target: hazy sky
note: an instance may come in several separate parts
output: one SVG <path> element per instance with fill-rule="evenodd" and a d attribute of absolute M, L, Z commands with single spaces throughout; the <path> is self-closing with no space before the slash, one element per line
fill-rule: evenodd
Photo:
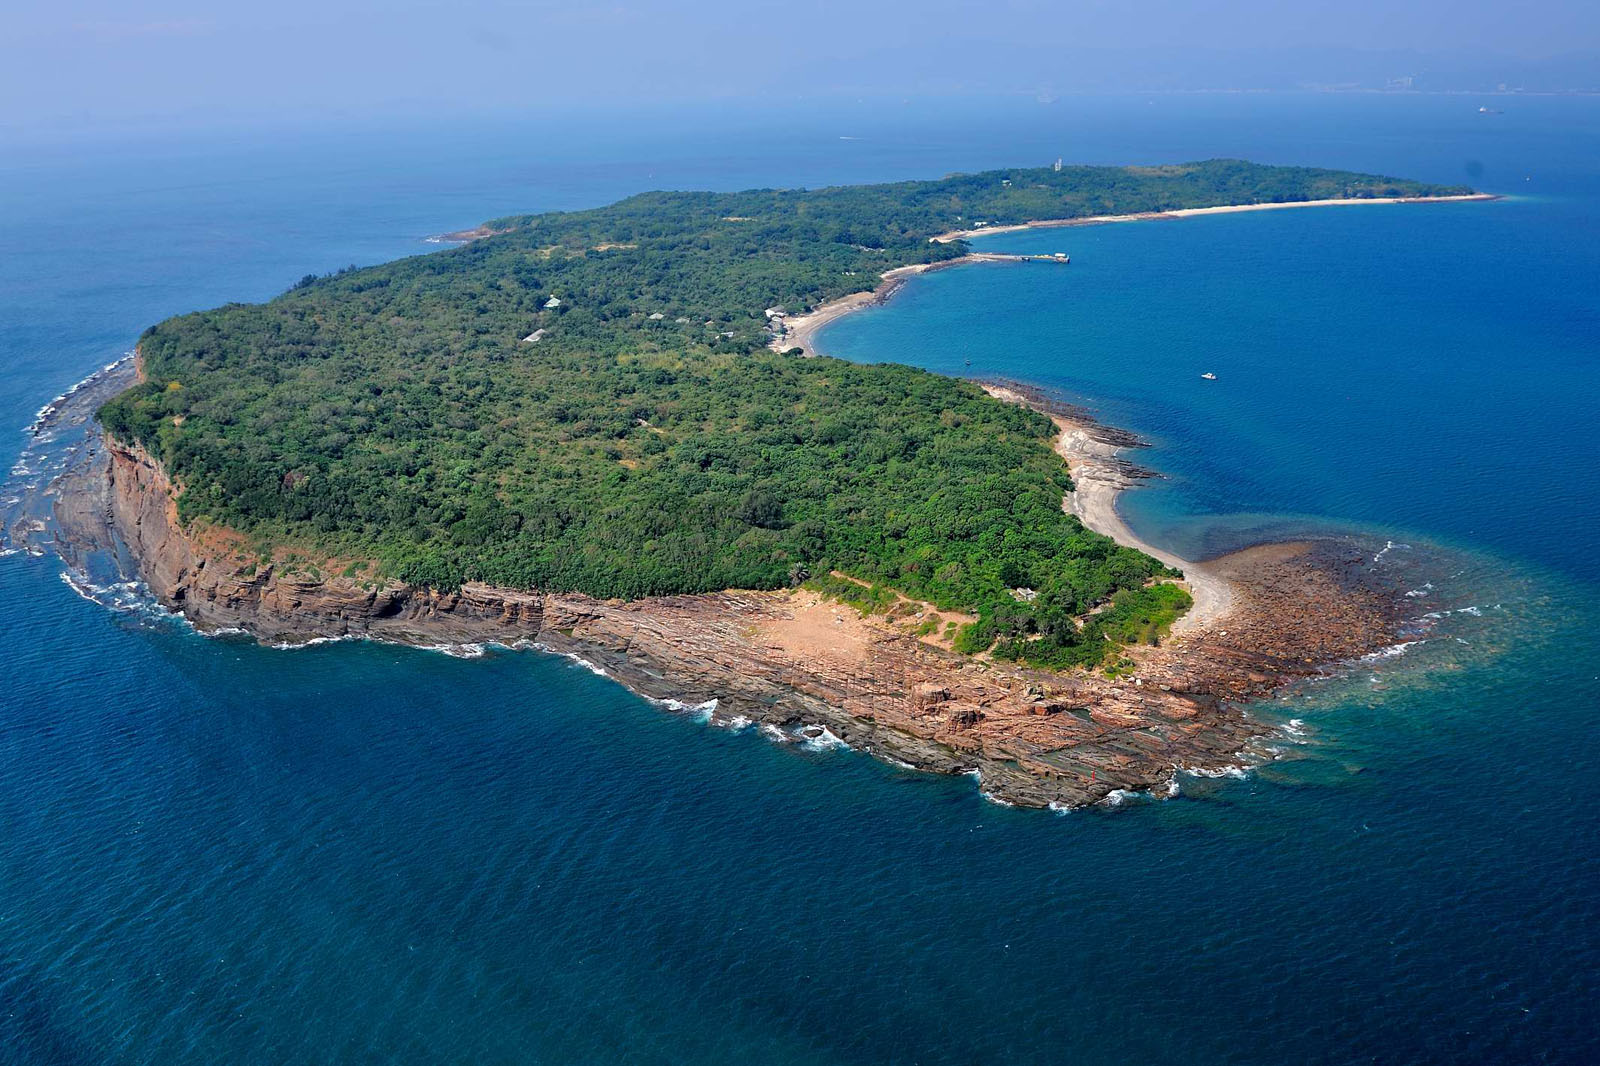
<path fill-rule="evenodd" d="M 1271 87 L 1295 80 L 1350 82 L 1430 71 L 1439 79 L 1469 66 L 1491 79 L 1516 80 L 1550 56 L 1590 53 L 1564 62 L 1584 79 L 1600 47 L 1600 4 L 1593 0 L 1412 0 L 1350 0 L 1336 5 L 1257 0 L 1200 3 L 1193 0 L 788 0 L 626 0 L 609 3 L 490 0 L 270 0 L 242 3 L 225 0 L 6 0 L 0 13 L 0 123 L 113 122 L 139 117 L 247 118 L 366 113 L 372 111 L 558 108 L 643 97 L 653 100 L 757 95 L 788 98 L 839 93 L 1066 91 L 1103 88 L 1219 87 L 1220 78 Z M 1351 50 L 1390 54 L 1362 59 Z"/>

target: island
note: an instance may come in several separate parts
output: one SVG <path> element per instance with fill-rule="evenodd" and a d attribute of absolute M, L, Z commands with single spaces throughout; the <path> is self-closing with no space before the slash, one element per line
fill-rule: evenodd
<path fill-rule="evenodd" d="M 1001 228 L 1310 204 L 1478 198 L 1473 190 L 1336 171 L 1216 160 L 1175 166 L 1013 169 L 894 184 L 816 189 L 645 193 L 599 209 L 501 218 L 454 236 L 460 246 L 383 265 L 305 278 L 275 300 L 179 316 L 150 328 L 138 342 L 135 383 L 98 409 L 104 444 L 65 480 L 55 509 L 63 544 L 124 559 L 160 600 L 204 629 L 241 629 L 271 643 L 357 636 L 441 647 L 497 642 L 573 655 L 648 698 L 799 739 L 826 737 L 918 769 L 976 774 L 986 795 L 1009 804 L 1069 807 L 1171 786 L 1176 772 L 1235 768 L 1262 727 L 1242 709 L 1249 700 L 1393 642 L 1400 614 L 1349 543 L 1268 544 L 1199 565 L 1139 544 L 1115 516 L 1114 493 L 1141 474 L 1122 454 L 1137 441 L 1015 383 L 975 383 L 897 365 L 844 362 L 814 352 L 816 323 L 877 299 L 915 273 L 983 259 L 965 238 Z"/>

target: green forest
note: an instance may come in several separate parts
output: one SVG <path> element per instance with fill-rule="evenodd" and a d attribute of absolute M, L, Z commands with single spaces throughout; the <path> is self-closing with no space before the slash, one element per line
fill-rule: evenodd
<path fill-rule="evenodd" d="M 183 486 L 180 516 L 232 526 L 271 546 L 364 561 L 404 582 L 450 590 L 467 581 L 614 597 L 787 586 L 836 570 L 979 618 L 958 644 L 1053 666 L 1101 663 L 1119 642 L 1150 640 L 1187 605 L 1179 589 L 1150 583 L 1162 564 L 1089 531 L 1059 506 L 1069 483 L 1045 416 L 990 399 L 974 384 L 892 364 L 868 365 L 769 351 L 768 308 L 800 313 L 830 299 L 873 288 L 885 269 L 963 256 L 966 244 L 930 240 L 955 228 L 1074 216 L 1347 196 L 1438 195 L 1468 191 L 1365 175 L 1222 160 L 1168 167 L 1022 169 L 874 186 L 722 193 L 652 192 L 597 209 L 495 219 L 491 235 L 458 248 L 302 281 L 275 300 L 178 316 L 150 328 L 139 341 L 146 381 L 103 406 L 99 419 L 113 437 L 143 443 Z"/>

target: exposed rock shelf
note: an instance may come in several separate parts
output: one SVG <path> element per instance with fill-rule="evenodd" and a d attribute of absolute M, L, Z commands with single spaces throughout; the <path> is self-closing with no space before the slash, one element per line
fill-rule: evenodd
<path fill-rule="evenodd" d="M 55 518 L 69 554 L 98 550 L 122 552 L 159 600 L 204 629 L 242 628 L 268 643 L 351 636 L 425 645 L 483 642 L 528 643 L 580 656 L 644 697 L 695 704 L 716 699 L 718 714 L 791 727 L 822 726 L 853 747 L 933 772 L 979 772 L 984 791 L 1000 800 L 1031 806 L 1088 804 L 1115 790 L 1159 789 L 1179 770 L 1233 765 L 1260 728 L 1238 706 L 1293 679 L 1389 644 L 1398 625 L 1393 596 L 1372 586 L 1366 555 L 1353 544 L 1314 542 L 1263 546 L 1209 564 L 1237 587 L 1240 599 L 1222 626 L 1186 633 L 1162 647 L 1135 649 L 1136 672 L 1129 678 L 1043 672 L 957 655 L 805 591 L 741 592 L 614 601 L 471 584 L 450 593 L 262 561 L 231 530 L 181 528 L 172 485 L 159 464 L 140 450 L 112 444 L 63 483 Z"/>

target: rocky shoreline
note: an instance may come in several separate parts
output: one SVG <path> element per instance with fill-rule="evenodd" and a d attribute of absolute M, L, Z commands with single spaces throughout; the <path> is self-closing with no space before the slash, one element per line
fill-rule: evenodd
<path fill-rule="evenodd" d="M 1163 646 L 1133 649 L 1131 675 L 1059 674 L 959 655 L 914 637 L 907 626 L 867 617 L 804 590 L 661 597 L 625 602 L 470 584 L 448 594 L 254 554 L 243 536 L 222 528 L 184 529 L 177 520 L 176 493 L 160 464 L 141 450 L 106 441 L 58 483 L 53 509 L 58 547 L 71 564 L 92 555 L 117 558 L 145 581 L 155 598 L 205 631 L 244 630 L 266 643 L 300 643 L 319 638 L 366 638 L 422 646 L 497 643 L 577 656 L 643 697 L 676 705 L 713 706 L 715 717 L 767 723 L 797 735 L 824 729 L 853 748 L 918 769 L 947 774 L 976 772 L 983 792 L 996 801 L 1034 807 L 1076 807 L 1122 792 L 1163 792 L 1180 770 L 1214 771 L 1251 762 L 1248 750 L 1268 729 L 1244 712 L 1243 704 L 1394 642 L 1401 623 L 1397 595 L 1374 584 L 1367 552 L 1352 542 L 1311 541 L 1252 548 L 1209 564 L 1241 590 L 1227 623 L 1177 635 Z"/>
<path fill-rule="evenodd" d="M 1249 716 L 1244 706 L 1306 676 L 1325 674 L 1399 641 L 1405 625 L 1401 590 L 1386 583 L 1366 545 L 1338 539 L 1263 545 L 1203 563 L 1205 577 L 1228 588 L 1226 606 L 1197 625 L 1179 625 L 1161 646 L 1132 648 L 1117 677 L 1085 672 L 1058 674 L 956 653 L 914 632 L 937 612 L 906 600 L 894 618 L 869 617 L 805 590 L 746 591 L 614 601 L 469 583 L 449 594 L 368 575 L 356 560 L 306 560 L 281 551 L 265 556 L 238 531 L 181 524 L 175 487 L 152 455 L 108 439 L 90 419 L 103 393 L 127 386 L 138 368 L 124 360 L 43 410 L 33 435 L 60 450 L 60 469 L 31 483 L 5 530 L 14 544 L 36 553 L 52 546 L 73 570 L 142 579 L 153 597 L 204 632 L 244 631 L 266 644 L 297 644 L 329 638 L 370 639 L 428 647 L 493 643 L 577 656 L 641 696 L 673 706 L 710 707 L 714 718 L 764 723 L 794 736 L 827 732 L 855 749 L 923 771 L 977 774 L 983 794 L 999 802 L 1036 807 L 1077 807 L 1129 792 L 1164 793 L 1179 771 L 1213 772 L 1254 762 L 1252 747 L 1271 728 Z M 1139 441 L 1015 382 L 986 386 L 1002 398 L 1044 409 L 1063 431 L 1056 445 L 1080 486 L 1064 503 L 1092 526 L 1106 517 L 1081 513 L 1091 497 L 1108 504 L 1123 487 L 1148 474 L 1119 456 Z M 1193 564 L 1181 563 L 1200 600 Z"/>

